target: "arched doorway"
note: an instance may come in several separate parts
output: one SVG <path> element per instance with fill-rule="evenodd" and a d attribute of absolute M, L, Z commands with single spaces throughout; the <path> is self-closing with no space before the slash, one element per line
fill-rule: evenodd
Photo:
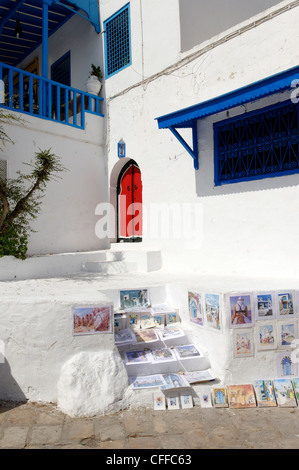
<path fill-rule="evenodd" d="M 142 242 L 142 184 L 140 168 L 134 160 L 129 160 L 122 169 L 119 175 L 117 186 L 117 241 L 130 242 Z"/>

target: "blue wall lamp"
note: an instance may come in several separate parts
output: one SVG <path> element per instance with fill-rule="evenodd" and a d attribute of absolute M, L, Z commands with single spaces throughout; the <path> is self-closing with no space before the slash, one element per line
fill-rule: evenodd
<path fill-rule="evenodd" d="M 121 158 L 125 157 L 126 155 L 126 145 L 122 138 L 118 143 L 118 157 Z"/>

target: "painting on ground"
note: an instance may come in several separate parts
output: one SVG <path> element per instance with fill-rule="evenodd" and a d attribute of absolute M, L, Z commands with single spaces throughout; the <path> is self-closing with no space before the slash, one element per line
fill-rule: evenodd
<path fill-rule="evenodd" d="M 277 406 L 274 388 L 274 384 L 272 380 L 255 380 L 253 385 L 255 390 L 257 402 L 258 407 L 273 407 Z"/>
<path fill-rule="evenodd" d="M 208 294 L 208 292 L 205 296 L 205 306 L 206 318 L 207 326 L 213 328 L 217 330 L 221 330 L 220 317 L 220 295 L 216 294 Z"/>
<path fill-rule="evenodd" d="M 82 335 L 87 335 L 107 333 L 112 333 L 112 318 L 113 310 L 111 305 L 98 305 L 100 306 L 73 307 L 72 311 L 73 319 L 73 336 Z"/>
<path fill-rule="evenodd" d="M 246 384 L 242 385 L 228 385 L 227 390 L 229 406 L 231 408 L 251 408 L 256 407 L 256 402 L 254 388 L 252 384 Z"/>
<path fill-rule="evenodd" d="M 212 388 L 213 398 L 213 403 L 216 408 L 223 408 L 223 407 L 227 408 L 228 406 L 227 392 L 226 388 L 214 388 L 213 390 Z"/>
<path fill-rule="evenodd" d="M 230 318 L 231 326 L 233 327 L 252 326 L 253 324 L 252 305 L 251 296 L 248 294 L 244 295 L 230 296 L 229 300 L 230 302 L 230 314 L 231 312 Z"/>
<path fill-rule="evenodd" d="M 249 357 L 253 356 L 254 352 L 253 330 L 250 328 L 246 329 L 234 330 L 233 341 L 234 339 L 234 356 L 235 358 L 242 357 Z"/>
<path fill-rule="evenodd" d="M 275 298 L 274 293 L 255 293 L 254 298 L 254 304 L 256 315 L 256 320 L 259 320 L 273 318 L 275 315 L 275 305 L 274 307 Z"/>
<path fill-rule="evenodd" d="M 202 310 L 202 298 L 201 294 L 189 291 L 188 294 L 188 308 L 190 320 L 193 324 L 194 323 L 199 326 L 203 326 L 204 324 L 203 314 Z"/>
<path fill-rule="evenodd" d="M 144 307 L 148 307 L 149 305 L 149 297 L 148 290 L 146 289 L 137 289 L 133 290 L 120 290 L 120 306 L 122 310 L 128 310 L 133 308 Z"/>
<path fill-rule="evenodd" d="M 274 379 L 274 387 L 277 400 L 277 403 L 279 407 L 295 407 L 297 406 L 294 389 L 293 390 L 292 381 L 289 379 Z"/>

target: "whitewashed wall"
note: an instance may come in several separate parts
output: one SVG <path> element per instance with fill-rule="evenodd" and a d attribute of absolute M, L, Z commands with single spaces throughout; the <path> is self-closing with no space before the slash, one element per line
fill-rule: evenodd
<path fill-rule="evenodd" d="M 246 85 L 292 67 L 298 64 L 298 49 L 294 46 L 298 41 L 298 29 L 299 9 L 295 8 L 272 19 L 196 57 L 187 64 L 171 70 L 127 92 L 109 100 L 109 176 L 117 163 L 116 150 L 120 136 L 126 142 L 128 158 L 133 158 L 141 168 L 145 211 L 150 211 L 151 204 L 191 203 L 201 207 L 200 214 L 203 231 L 195 246 L 189 245 L 192 249 L 185 250 L 186 244 L 183 236 L 174 239 L 153 237 L 146 221 L 144 243 L 162 248 L 165 266 L 173 270 L 192 270 L 211 273 L 255 275 L 262 262 L 263 275 L 274 277 L 298 276 L 296 266 L 299 256 L 296 240 L 298 232 L 297 208 L 299 175 L 213 188 L 213 152 L 212 129 L 213 121 L 224 117 L 213 117 L 199 123 L 200 169 L 195 173 L 191 157 L 168 130 L 159 130 L 155 118 L 198 103 Z M 248 108 L 260 107 L 264 104 L 257 102 Z M 121 72 L 114 77 L 121 82 L 123 76 Z M 263 214 L 268 214 L 270 221 L 264 222 Z M 286 224 L 280 224 L 282 213 Z M 281 262 L 286 259 L 293 260 L 289 263 Z M 187 58 L 187 52 L 181 58 Z"/>
<path fill-rule="evenodd" d="M 32 162 L 36 151 L 49 149 L 61 159 L 61 163 L 67 170 L 59 175 L 58 181 L 51 181 L 47 186 L 38 218 L 32 222 L 32 228 L 37 232 L 30 235 L 28 254 L 45 254 L 78 251 L 96 250 L 107 247 L 107 239 L 99 240 L 95 234 L 95 226 L 97 219 L 95 215 L 95 209 L 98 204 L 107 198 L 107 186 L 106 163 L 103 144 L 104 136 L 104 121 L 102 117 L 86 114 L 86 130 L 79 129 L 30 116 L 23 116 L 24 124 L 6 126 L 7 133 L 13 140 L 15 144 L 5 146 L 1 156 L 8 161 L 8 178 L 15 178 L 17 170 L 27 173 L 31 170 L 22 163 Z"/>

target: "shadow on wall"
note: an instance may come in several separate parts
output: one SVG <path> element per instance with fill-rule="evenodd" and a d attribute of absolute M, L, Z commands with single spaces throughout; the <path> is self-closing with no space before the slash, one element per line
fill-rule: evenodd
<path fill-rule="evenodd" d="M 0 401 L 10 401 L 14 402 L 14 406 L 17 406 L 28 401 L 26 397 L 11 373 L 11 369 L 9 364 L 5 357 L 3 362 L 0 363 Z M 5 411 L 0 406 L 0 413 Z"/>

